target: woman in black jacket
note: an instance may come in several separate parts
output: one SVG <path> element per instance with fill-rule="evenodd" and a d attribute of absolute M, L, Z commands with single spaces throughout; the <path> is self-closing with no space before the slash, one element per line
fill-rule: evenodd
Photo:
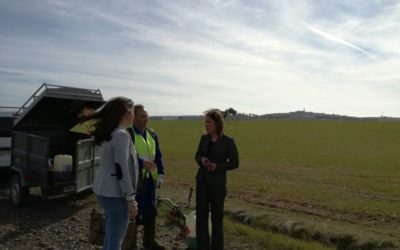
<path fill-rule="evenodd" d="M 197 249 L 211 249 L 215 250 L 223 249 L 224 244 L 223 237 L 223 227 L 224 201 L 226 194 L 227 171 L 238 168 L 239 164 L 239 160 L 237 148 L 233 139 L 223 134 L 223 117 L 222 112 L 216 109 L 205 111 L 205 124 L 206 134 L 201 137 L 195 158 L 199 166 L 196 177 L 196 227 Z M 208 218 L 211 207 L 212 235 L 210 244 L 208 224 Z"/>

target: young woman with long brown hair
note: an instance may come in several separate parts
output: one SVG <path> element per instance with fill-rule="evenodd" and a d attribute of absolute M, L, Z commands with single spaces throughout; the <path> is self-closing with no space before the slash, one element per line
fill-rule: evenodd
<path fill-rule="evenodd" d="M 103 247 L 106 250 L 120 250 L 127 229 L 129 218 L 134 219 L 137 213 L 137 205 L 135 201 L 136 186 L 138 179 L 138 163 L 136 151 L 129 134 L 126 129 L 132 125 L 134 117 L 133 107 L 133 103 L 130 99 L 122 97 L 118 97 L 110 100 L 102 106 L 99 110 L 82 119 L 82 121 L 95 119 L 94 129 L 91 134 L 94 138 L 96 143 L 100 146 L 100 166 L 95 176 L 93 186 L 93 190 L 100 205 L 104 209 L 105 219 L 105 237 Z"/>

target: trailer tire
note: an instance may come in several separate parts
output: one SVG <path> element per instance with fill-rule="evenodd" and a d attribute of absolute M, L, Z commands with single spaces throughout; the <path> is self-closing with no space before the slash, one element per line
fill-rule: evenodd
<path fill-rule="evenodd" d="M 21 206 L 27 204 L 29 200 L 29 187 L 22 187 L 21 184 L 20 179 L 18 174 L 14 174 L 11 179 L 10 184 L 10 193 L 9 197 L 11 202 L 14 206 Z"/>

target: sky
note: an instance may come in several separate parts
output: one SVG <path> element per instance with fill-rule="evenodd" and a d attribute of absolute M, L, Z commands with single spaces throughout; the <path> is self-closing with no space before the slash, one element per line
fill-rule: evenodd
<path fill-rule="evenodd" d="M 117 96 L 127 96 L 137 103 L 144 104 L 151 115 L 198 115 L 210 108 L 224 109 L 232 107 L 240 112 L 260 114 L 301 110 L 359 116 L 400 116 L 400 1 L 366 0 L 291 0 L 250 0 L 236 1 L 206 0 L 202 1 L 128 0 L 123 1 L 25 0 L 16 1 L 0 0 L 0 106 L 21 106 L 25 101 L 43 82 L 85 88 L 100 89 L 105 99 Z"/>

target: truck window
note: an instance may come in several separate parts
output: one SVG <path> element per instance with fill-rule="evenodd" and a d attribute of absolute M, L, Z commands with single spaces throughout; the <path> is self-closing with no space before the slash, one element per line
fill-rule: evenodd
<path fill-rule="evenodd" d="M 10 117 L 0 117 L 0 137 L 11 137 L 12 132 L 13 122 L 14 118 Z"/>

